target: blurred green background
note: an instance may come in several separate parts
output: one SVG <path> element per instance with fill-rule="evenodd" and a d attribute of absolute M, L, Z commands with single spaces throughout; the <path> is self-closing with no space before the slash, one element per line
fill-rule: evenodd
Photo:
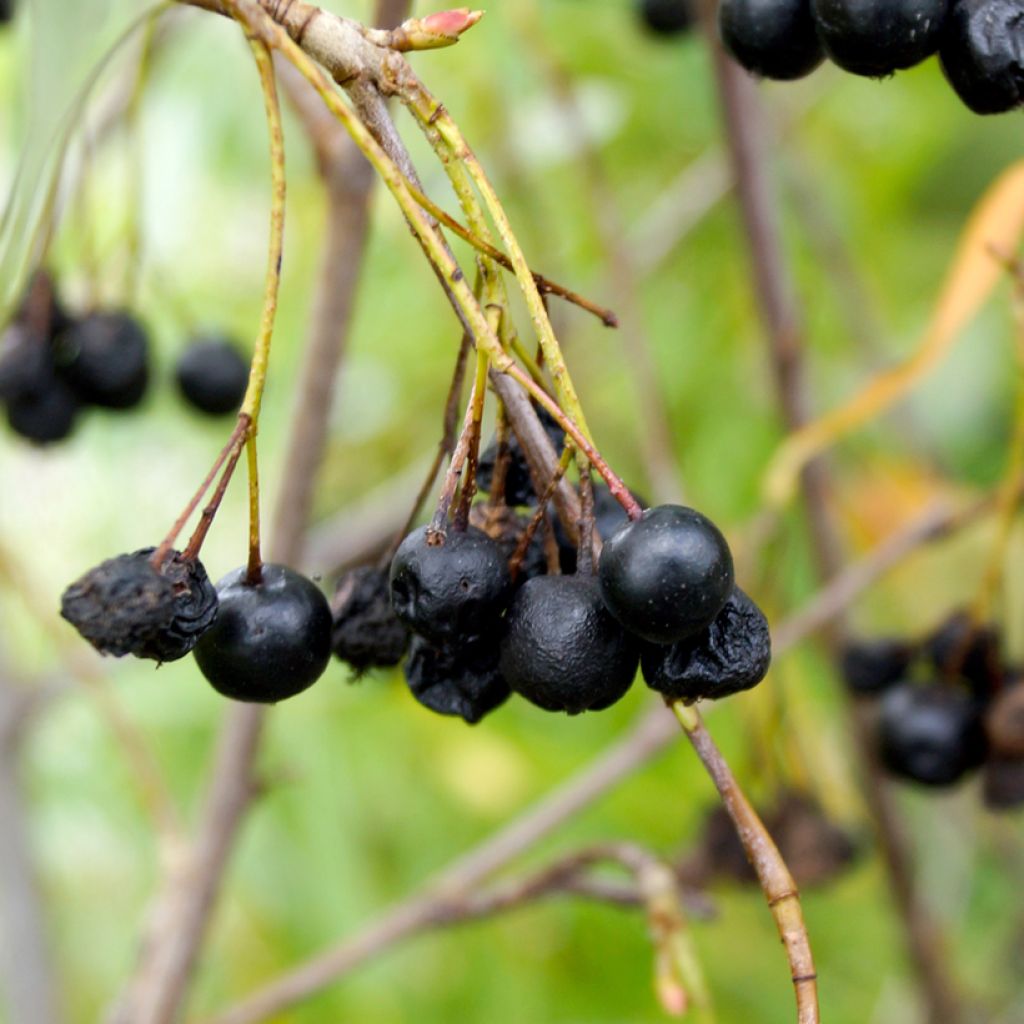
<path fill-rule="evenodd" d="M 191 330 L 204 325 L 254 337 L 262 293 L 268 196 L 265 121 L 251 59 L 237 29 L 200 11 L 173 11 L 134 130 L 114 131 L 89 153 L 85 185 L 70 196 L 48 260 L 71 307 L 130 301 L 152 330 L 158 370 L 150 399 L 131 417 L 89 414 L 70 442 L 41 451 L 0 430 L 0 551 L 22 583 L 0 583 L 0 638 L 11 681 L 29 687 L 70 674 L 66 649 L 103 669 L 118 707 L 137 726 L 190 819 L 209 779 L 209 752 L 225 707 L 191 664 L 100 663 L 55 617 L 62 587 L 100 559 L 157 542 L 192 492 L 229 430 L 193 418 L 173 392 L 169 373 Z M 547 75 L 552 59 L 566 69 L 623 230 L 616 241 L 637 272 L 626 284 L 655 364 L 687 499 L 718 521 L 741 551 L 759 506 L 762 471 L 782 435 L 736 211 L 730 199 L 711 203 L 688 229 L 674 219 L 697 194 L 678 179 L 698 159 L 713 170 L 720 129 L 708 57 L 698 38 L 664 42 L 641 31 L 628 0 L 499 2 L 457 48 L 414 57 L 415 66 L 462 126 L 494 179 L 533 266 L 612 306 L 616 287 L 584 166 Z M 260 765 L 270 785 L 246 823 L 204 955 L 191 1010 L 214 1011 L 359 926 L 595 756 L 648 705 L 642 685 L 608 713 L 572 719 L 550 716 L 514 699 L 476 728 L 433 716 L 410 699 L 399 674 L 373 673 L 356 685 L 337 661 L 314 689 L 273 711 Z M 826 66 L 801 83 L 761 89 L 772 132 L 771 173 L 808 333 L 813 406 L 828 409 L 874 370 L 908 353 L 921 333 L 964 220 L 985 187 L 1020 151 L 1020 117 L 978 119 L 960 106 L 932 62 L 883 83 L 852 78 Z M 642 915 L 563 899 L 411 941 L 277 1021 L 623 1023 L 663 1019 L 651 990 L 652 952 Z M 156 836 L 133 773 L 91 689 L 71 686 L 34 722 L 22 755 L 31 831 L 68 1021 L 98 1020 L 133 963 L 141 914 L 158 875 Z M 836 679 L 811 643 L 778 661 L 764 687 L 712 711 L 708 723 L 752 797 L 769 803 L 784 784 L 804 784 L 862 844 L 863 856 L 841 878 L 804 894 L 826 1019 L 834 1024 L 907 1024 L 920 1019 L 896 921 L 852 773 Z M 366 266 L 315 508 L 319 536 L 344 533 L 376 487 L 399 478 L 393 501 L 411 504 L 419 470 L 433 452 L 459 330 L 389 196 L 376 193 Z M 966 495 L 999 482 L 1011 426 L 1015 366 L 1008 289 L 1002 288 L 944 365 L 896 412 L 838 447 L 833 508 L 852 559 L 941 495 Z M 952 963 L 979 1021 L 1024 1022 L 1022 840 L 1019 817 L 989 815 L 971 782 L 948 794 L 899 793 L 919 861 L 917 879 L 954 942 Z M 695 845 L 713 790 L 682 740 L 532 852 L 521 868 L 594 841 L 625 838 L 670 856 Z M 324 197 L 301 129 L 288 112 L 289 196 L 282 302 L 261 435 L 268 503 L 277 484 L 322 238 Z M 692 926 L 721 1022 L 793 1020 L 791 987 L 772 921 L 756 888 L 714 885 L 717 918 Z M 618 335 L 571 307 L 557 308 L 565 349 L 599 447 L 628 482 L 650 496 L 665 482 L 646 477 L 640 389 Z M 918 634 L 974 595 L 990 535 L 985 526 L 913 557 L 854 607 L 862 629 Z M 795 511 L 771 546 L 746 561 L 744 583 L 778 622 L 814 592 L 803 521 Z M 31 19 L 22 16 L 0 41 L 0 179 L 9 183 L 31 128 Z M 245 559 L 245 487 L 235 483 L 203 553 L 214 579 Z M 999 609 L 1011 654 L 1021 654 L 1018 538 Z M 432 196 L 456 207 L 410 120 L 398 115 Z M 123 292 L 133 223 L 142 240 L 139 295 Z M 330 10 L 367 19 L 370 4 L 332 0 Z M 333 565 L 310 565 L 330 590 Z"/>

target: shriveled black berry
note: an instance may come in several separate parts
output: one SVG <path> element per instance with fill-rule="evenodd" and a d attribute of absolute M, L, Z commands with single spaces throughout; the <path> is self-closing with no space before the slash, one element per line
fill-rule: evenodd
<path fill-rule="evenodd" d="M 507 439 L 507 463 L 503 494 L 506 505 L 517 506 L 536 504 L 538 497 L 535 492 L 526 457 L 515 434 L 510 432 Z M 494 482 L 494 475 L 499 453 L 499 443 L 494 439 L 479 455 L 476 482 L 481 491 L 490 492 Z M 565 433 L 545 409 L 535 407 L 536 413 L 556 452 L 560 452 L 565 442 Z"/>
<path fill-rule="evenodd" d="M 884 77 L 898 70 L 913 67 L 938 50 L 951 0 L 810 0 L 819 35 L 826 52 L 835 64 L 851 73 L 871 77 Z"/>
<path fill-rule="evenodd" d="M 93 405 L 121 410 L 135 407 L 144 398 L 149 378 L 149 340 L 146 330 L 139 321 L 126 311 L 92 313 L 74 324 L 60 337 L 66 360 L 65 376 L 82 401 Z"/>
<path fill-rule="evenodd" d="M 665 504 L 645 511 L 641 519 L 630 524 L 605 541 L 599 565 L 600 591 L 609 610 L 629 631 L 652 643 L 670 644 L 705 630 L 721 610 L 733 589 L 734 575 L 732 556 L 724 536 L 710 520 L 692 508 Z"/>
<path fill-rule="evenodd" d="M 593 487 L 594 501 L 594 527 L 602 541 L 606 541 L 620 529 L 629 524 L 628 515 L 620 502 L 614 497 L 605 483 L 595 483 Z M 559 554 L 561 569 L 564 574 L 570 575 L 576 571 L 577 559 L 577 545 L 570 541 L 559 519 L 555 517 L 555 534 L 559 547 Z M 647 507 L 647 501 L 631 489 L 631 493 L 642 509 Z"/>
<path fill-rule="evenodd" d="M 175 371 L 176 379 L 181 394 L 196 409 L 210 415 L 222 415 L 236 412 L 240 407 L 247 387 L 249 375 L 249 363 L 235 344 L 225 337 L 202 337 L 191 342 L 178 361 Z"/>
<path fill-rule="evenodd" d="M 494 506 L 484 502 L 473 505 L 470 514 L 470 525 L 491 537 L 499 546 L 507 563 L 512 558 L 530 522 L 530 517 L 521 515 L 507 505 Z M 542 523 L 534 533 L 528 545 L 515 580 L 515 585 L 521 585 L 526 579 L 545 574 L 547 570 L 547 560 L 544 543 L 544 528 Z"/>
<path fill-rule="evenodd" d="M 884 764 L 891 773 L 930 786 L 944 786 L 953 784 L 984 761 L 987 751 L 987 743 L 977 704 L 966 690 L 956 685 L 937 683 L 924 685 L 905 682 L 890 689 L 882 698 L 878 727 L 880 753 Z"/>
<path fill-rule="evenodd" d="M 1024 8 L 1018 0 L 955 0 L 950 11 L 940 50 L 941 65 L 946 78 L 964 104 L 976 114 L 996 114 L 1009 111 L 1024 103 Z"/>
<path fill-rule="evenodd" d="M 188 654 L 214 620 L 218 610 L 217 594 L 200 560 L 185 559 L 176 551 L 171 551 L 157 570 L 150 562 L 154 547 L 106 560 L 69 586 L 62 595 L 61 614 L 101 653 L 121 657 L 129 654 L 161 662 L 171 662 Z"/>
<path fill-rule="evenodd" d="M 982 794 L 984 803 L 988 808 L 998 811 L 1008 810 L 1024 805 L 1024 759 L 1017 758 L 991 757 L 984 765 L 982 773 Z"/>
<path fill-rule="evenodd" d="M 388 573 L 373 566 L 363 566 L 345 573 L 338 582 L 332 606 L 333 617 L 332 648 L 336 656 L 361 674 L 370 668 L 396 666 L 408 650 L 410 633 L 392 609 Z"/>
<path fill-rule="evenodd" d="M 25 389 L 5 401 L 8 424 L 15 433 L 38 444 L 48 444 L 62 440 L 72 434 L 80 407 L 80 403 L 75 393 L 62 379 L 51 373 L 48 377 L 38 379 L 31 390 Z"/>
<path fill-rule="evenodd" d="M 506 617 L 506 629 L 500 646 L 500 671 L 514 691 L 545 710 L 575 713 L 605 709 L 626 694 L 635 677 L 638 660 L 636 644 L 605 609 L 596 579 L 590 576 L 543 576 L 527 581 L 513 600 Z"/>
<path fill-rule="evenodd" d="M 964 679 L 979 698 L 986 699 L 1001 685 L 1002 669 L 999 648 L 1000 640 L 998 632 L 991 626 L 975 624 L 967 612 L 956 612 L 941 624 L 924 642 L 925 653 L 941 677 L 948 679 Z"/>
<path fill-rule="evenodd" d="M 691 702 L 702 699 L 718 699 L 753 687 L 765 677 L 771 661 L 771 641 L 767 621 L 758 606 L 738 587 L 734 587 L 723 608 L 705 631 L 669 646 L 644 644 L 641 657 L 643 676 L 648 685 L 671 699 Z"/>
<path fill-rule="evenodd" d="M 876 638 L 849 641 L 842 652 L 841 661 L 841 673 L 847 688 L 853 693 L 863 695 L 877 695 L 904 678 L 916 651 L 916 646 L 901 638 Z"/>
<path fill-rule="evenodd" d="M 637 13 L 644 26 L 654 34 L 671 36 L 683 33 L 693 26 L 695 19 L 693 0 L 640 0 L 637 4 Z"/>
<path fill-rule="evenodd" d="M 769 79 L 794 80 L 809 74 L 824 60 L 824 51 L 817 36 L 809 0 L 721 0 L 718 13 L 719 32 L 725 48 L 741 66 L 753 74 Z"/>
<path fill-rule="evenodd" d="M 204 676 L 221 695 L 241 701 L 267 703 L 283 700 L 307 689 L 323 674 L 331 654 L 331 613 L 327 600 L 317 586 L 305 576 L 283 565 L 269 564 L 263 565 L 261 582 L 255 585 L 248 583 L 246 566 L 235 570 L 218 583 L 219 612 L 211 628 L 203 634 L 193 653 Z"/>
<path fill-rule="evenodd" d="M 493 637 L 474 644 L 453 643 L 436 645 L 422 637 L 414 636 L 404 668 L 405 677 L 412 694 L 422 705 L 440 714 L 460 717 L 469 724 L 474 724 L 503 703 L 511 693 L 498 667 L 497 644 Z"/>
<path fill-rule="evenodd" d="M 993 753 L 999 756 L 1014 758 L 1024 758 L 1024 683 L 1016 680 L 994 699 L 985 712 L 985 727 Z"/>
<path fill-rule="evenodd" d="M 471 643 L 490 632 L 506 606 L 512 587 L 508 569 L 500 547 L 490 537 L 472 528 L 462 531 L 451 529 L 439 536 L 426 526 L 414 531 L 405 538 L 395 554 L 390 571 L 391 600 L 396 614 L 410 629 L 438 643 L 454 640 Z"/>

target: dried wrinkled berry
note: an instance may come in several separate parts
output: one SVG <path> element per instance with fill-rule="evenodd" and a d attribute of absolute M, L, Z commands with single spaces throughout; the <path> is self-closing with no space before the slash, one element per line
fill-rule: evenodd
<path fill-rule="evenodd" d="M 510 432 L 507 441 L 508 448 L 507 457 L 508 461 L 504 486 L 504 498 L 507 505 L 514 506 L 535 504 L 537 499 L 527 461 L 516 436 Z M 480 454 L 477 471 L 477 486 L 482 491 L 489 492 L 492 485 L 499 449 L 496 439 Z M 565 442 L 565 432 L 544 409 L 536 409 L 537 414 L 556 451 L 560 452 Z"/>
<path fill-rule="evenodd" d="M 1018 0 L 957 0 L 951 7 L 940 49 L 940 62 L 946 78 L 964 104 L 977 114 L 997 114 L 1012 110 L 1024 102 L 1024 10 Z"/>
<path fill-rule="evenodd" d="M 413 695 L 422 705 L 440 714 L 460 717 L 469 724 L 474 724 L 503 703 L 511 693 L 498 667 L 497 644 L 492 638 L 476 644 L 449 644 L 435 645 L 421 637 L 414 635 L 404 670 L 405 677 Z"/>
<path fill-rule="evenodd" d="M 155 549 L 148 548 L 107 560 L 87 573 L 66 589 L 62 597 L 61 614 L 101 653 L 121 657 L 129 654 L 162 662 L 176 661 L 191 651 L 202 634 L 214 621 L 218 608 L 217 594 L 200 560 L 186 560 L 177 552 L 170 552 L 158 571 L 149 560 Z"/>
<path fill-rule="evenodd" d="M 734 587 L 722 610 L 703 633 L 669 646 L 648 644 L 642 651 L 641 662 L 644 678 L 648 685 L 673 700 L 695 701 L 701 699 L 718 699 L 753 687 L 764 678 L 771 661 L 771 641 L 767 621 L 758 606 L 738 587 Z"/>
<path fill-rule="evenodd" d="M 392 609 L 387 571 L 372 566 L 363 566 L 345 573 L 338 582 L 333 604 L 332 649 L 337 657 L 351 666 L 359 676 L 370 668 L 396 666 L 408 650 L 410 633 Z"/>
<path fill-rule="evenodd" d="M 847 688 L 853 693 L 865 695 L 875 695 L 884 691 L 904 677 L 915 654 L 915 646 L 900 638 L 877 638 L 868 640 L 857 640 L 848 642 L 841 655 L 841 672 Z"/>

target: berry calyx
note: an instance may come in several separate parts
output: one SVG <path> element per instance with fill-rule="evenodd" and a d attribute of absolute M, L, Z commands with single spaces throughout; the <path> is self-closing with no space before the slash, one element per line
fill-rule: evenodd
<path fill-rule="evenodd" d="M 192 341 L 176 363 L 175 376 L 180 393 L 194 408 L 209 415 L 223 415 L 237 412 L 242 402 L 248 385 L 249 364 L 235 344 L 225 337 L 201 337 Z"/>
<path fill-rule="evenodd" d="M 662 505 L 645 511 L 641 518 L 615 533 L 604 545 L 599 564 L 600 592 L 610 612 L 627 630 L 652 643 L 671 644 L 705 630 L 721 610 L 733 589 L 734 573 L 732 557 L 727 542 L 716 526 L 698 511 L 679 505 Z"/>
<path fill-rule="evenodd" d="M 528 580 L 517 593 L 506 615 L 505 631 L 500 648 L 499 669 L 513 691 L 545 710 L 574 714 L 604 709 L 619 700 L 632 685 L 638 662 L 638 650 L 633 640 L 606 610 L 594 576 L 543 576 Z"/>
<path fill-rule="evenodd" d="M 264 564 L 259 584 L 248 583 L 246 566 L 238 568 L 218 582 L 219 611 L 214 623 L 197 644 L 193 655 L 204 676 L 219 693 L 235 700 L 264 703 L 276 702 L 298 694 L 313 684 L 324 672 L 331 654 L 331 614 L 328 602 L 317 586 L 307 577 L 283 565 Z"/>
<path fill-rule="evenodd" d="M 719 33 L 724 47 L 742 67 L 756 76 L 780 80 L 794 80 L 809 74 L 824 61 L 824 51 L 818 37 L 810 6 L 810 0 L 721 0 L 718 12 Z"/>
<path fill-rule="evenodd" d="M 511 692 L 498 667 L 498 650 L 495 638 L 487 638 L 476 644 L 457 643 L 435 645 L 422 637 L 414 636 L 403 671 L 410 691 L 420 704 L 439 714 L 460 717 L 469 724 L 473 724 L 505 702 Z"/>
<path fill-rule="evenodd" d="M 149 378 L 149 340 L 146 330 L 139 321 L 125 311 L 92 313 L 76 322 L 61 336 L 60 343 L 67 361 L 63 368 L 64 375 L 83 402 L 97 406 L 122 410 L 136 406 L 144 398 Z"/>
<path fill-rule="evenodd" d="M 363 566 L 345 573 L 338 582 L 332 606 L 333 619 L 332 646 L 335 655 L 353 668 L 358 677 L 371 668 L 397 666 L 409 647 L 410 633 L 392 609 L 388 576 L 384 570 L 371 566 Z"/>

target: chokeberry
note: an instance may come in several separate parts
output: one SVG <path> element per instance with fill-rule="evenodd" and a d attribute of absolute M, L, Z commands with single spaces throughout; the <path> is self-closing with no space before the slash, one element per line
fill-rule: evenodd
<path fill-rule="evenodd" d="M 733 560 L 725 538 L 710 520 L 691 508 L 667 504 L 646 510 L 641 518 L 615 533 L 604 545 L 599 564 L 600 591 L 609 610 L 629 631 L 652 643 L 670 644 L 705 630 L 726 603 L 734 584 Z"/>
<path fill-rule="evenodd" d="M 213 625 L 203 634 L 193 654 L 205 678 L 221 695 L 241 701 L 265 703 L 276 702 L 298 694 L 313 684 L 324 672 L 331 654 L 331 611 L 325 596 L 309 578 L 281 564 L 264 564 L 260 583 L 248 583 L 246 566 L 235 570 L 218 583 L 219 610 Z"/>
<path fill-rule="evenodd" d="M 916 651 L 915 645 L 898 638 L 876 638 L 849 641 L 841 653 L 841 673 L 847 688 L 853 693 L 861 695 L 877 695 L 904 678 Z"/>
<path fill-rule="evenodd" d="M 640 0 L 637 4 L 637 13 L 644 26 L 653 33 L 660 35 L 671 36 L 683 33 L 693 26 L 695 19 L 695 12 L 693 8 L 693 0 Z"/>
<path fill-rule="evenodd" d="M 758 606 L 738 587 L 734 587 L 723 608 L 705 631 L 668 646 L 649 644 L 644 646 L 641 657 L 643 676 L 648 685 L 670 699 L 691 702 L 702 699 L 718 699 L 753 687 L 765 677 L 771 660 L 771 641 L 767 621 Z"/>
<path fill-rule="evenodd" d="M 506 462 L 503 494 L 506 505 L 517 506 L 536 504 L 537 498 L 526 457 L 516 436 L 510 432 L 507 441 Z M 498 443 L 495 439 L 479 455 L 476 481 L 480 490 L 490 492 L 494 484 L 494 476 L 500 452 Z M 545 409 L 535 409 L 540 420 L 556 452 L 560 452 L 565 443 L 565 433 Z"/>
<path fill-rule="evenodd" d="M 196 409 L 210 415 L 230 414 L 238 410 L 245 395 L 249 376 L 249 364 L 235 344 L 225 337 L 201 337 L 191 342 L 178 361 L 175 372 L 178 388 L 185 399 Z"/>
<path fill-rule="evenodd" d="M 878 724 L 880 752 L 883 763 L 892 774 L 931 786 L 944 786 L 953 784 L 985 760 L 987 744 L 980 714 L 976 703 L 966 689 L 947 683 L 918 684 L 905 682 L 890 689 L 882 699 Z"/>
<path fill-rule="evenodd" d="M 992 810 L 1008 810 L 1024 804 L 1024 759 L 995 756 L 986 760 L 982 773 L 982 795 L 985 805 Z"/>
<path fill-rule="evenodd" d="M 460 717 L 469 724 L 473 724 L 505 702 L 511 692 L 498 667 L 497 645 L 493 638 L 487 638 L 475 644 L 451 643 L 435 645 L 423 637 L 414 636 L 410 645 L 409 656 L 404 666 L 404 673 L 411 693 L 422 705 L 440 714 Z"/>
<path fill-rule="evenodd" d="M 824 60 L 824 52 L 817 36 L 809 0 L 721 0 L 718 12 L 719 33 L 726 49 L 742 67 L 753 74 L 769 79 L 794 80 L 810 74 Z"/>
<path fill-rule="evenodd" d="M 470 644 L 490 631 L 504 610 L 512 589 L 508 568 L 499 545 L 480 531 L 472 528 L 462 531 L 450 528 L 444 533 L 436 533 L 426 525 L 414 531 L 405 538 L 395 554 L 390 571 L 391 600 L 396 614 L 410 629 L 438 643 L 456 639 Z"/>
<path fill-rule="evenodd" d="M 999 648 L 999 634 L 993 627 L 975 623 L 967 612 L 956 612 L 941 624 L 924 642 L 925 653 L 940 676 L 946 679 L 964 679 L 978 698 L 986 699 L 1001 685 L 1002 669 Z"/>
<path fill-rule="evenodd" d="M 0 0 L 0 23 L 6 23 L 12 21 L 14 14 L 14 0 Z"/>
<path fill-rule="evenodd" d="M 162 662 L 175 661 L 189 653 L 214 620 L 218 610 L 217 594 L 201 562 L 172 550 L 157 569 L 149 560 L 155 549 L 147 548 L 110 559 L 91 570 L 67 588 L 62 596 L 61 613 L 100 653 L 121 657 L 129 654 Z"/>
<path fill-rule="evenodd" d="M 826 52 L 835 64 L 850 73 L 871 77 L 884 77 L 898 70 L 913 67 L 937 51 L 942 36 L 950 0 L 810 0 L 819 35 Z"/>
<path fill-rule="evenodd" d="M 1016 681 L 995 697 L 985 713 L 985 727 L 993 752 L 1000 756 L 1016 758 L 1024 758 L 1024 683 Z"/>
<path fill-rule="evenodd" d="M 73 390 L 61 379 L 53 374 L 45 378 L 39 378 L 32 389 L 24 389 L 18 394 L 5 400 L 8 424 L 15 433 L 38 444 L 47 444 L 62 440 L 72 434 L 80 407 L 79 401 Z"/>
<path fill-rule="evenodd" d="M 946 78 L 964 104 L 976 114 L 996 114 L 1009 111 L 1024 103 L 1024 9 L 1018 0 L 956 0 L 950 12 L 940 49 L 940 62 Z"/>
<path fill-rule="evenodd" d="M 541 576 L 526 582 L 513 600 L 506 617 L 506 629 L 500 645 L 500 671 L 513 690 L 545 710 L 575 713 L 604 709 L 619 700 L 627 692 L 635 676 L 638 660 L 636 644 L 605 609 L 596 579 L 591 576 Z"/>
<path fill-rule="evenodd" d="M 370 668 L 396 666 L 408 650 L 410 633 L 392 609 L 388 573 L 374 566 L 363 566 L 345 573 L 338 582 L 332 606 L 333 617 L 332 648 L 337 657 L 351 666 L 359 676 Z"/>
<path fill-rule="evenodd" d="M 138 320 L 125 311 L 93 313 L 76 322 L 62 335 L 61 344 L 65 351 L 64 375 L 84 403 L 121 410 L 135 407 L 144 398 L 149 378 L 149 340 L 146 330 Z"/>

